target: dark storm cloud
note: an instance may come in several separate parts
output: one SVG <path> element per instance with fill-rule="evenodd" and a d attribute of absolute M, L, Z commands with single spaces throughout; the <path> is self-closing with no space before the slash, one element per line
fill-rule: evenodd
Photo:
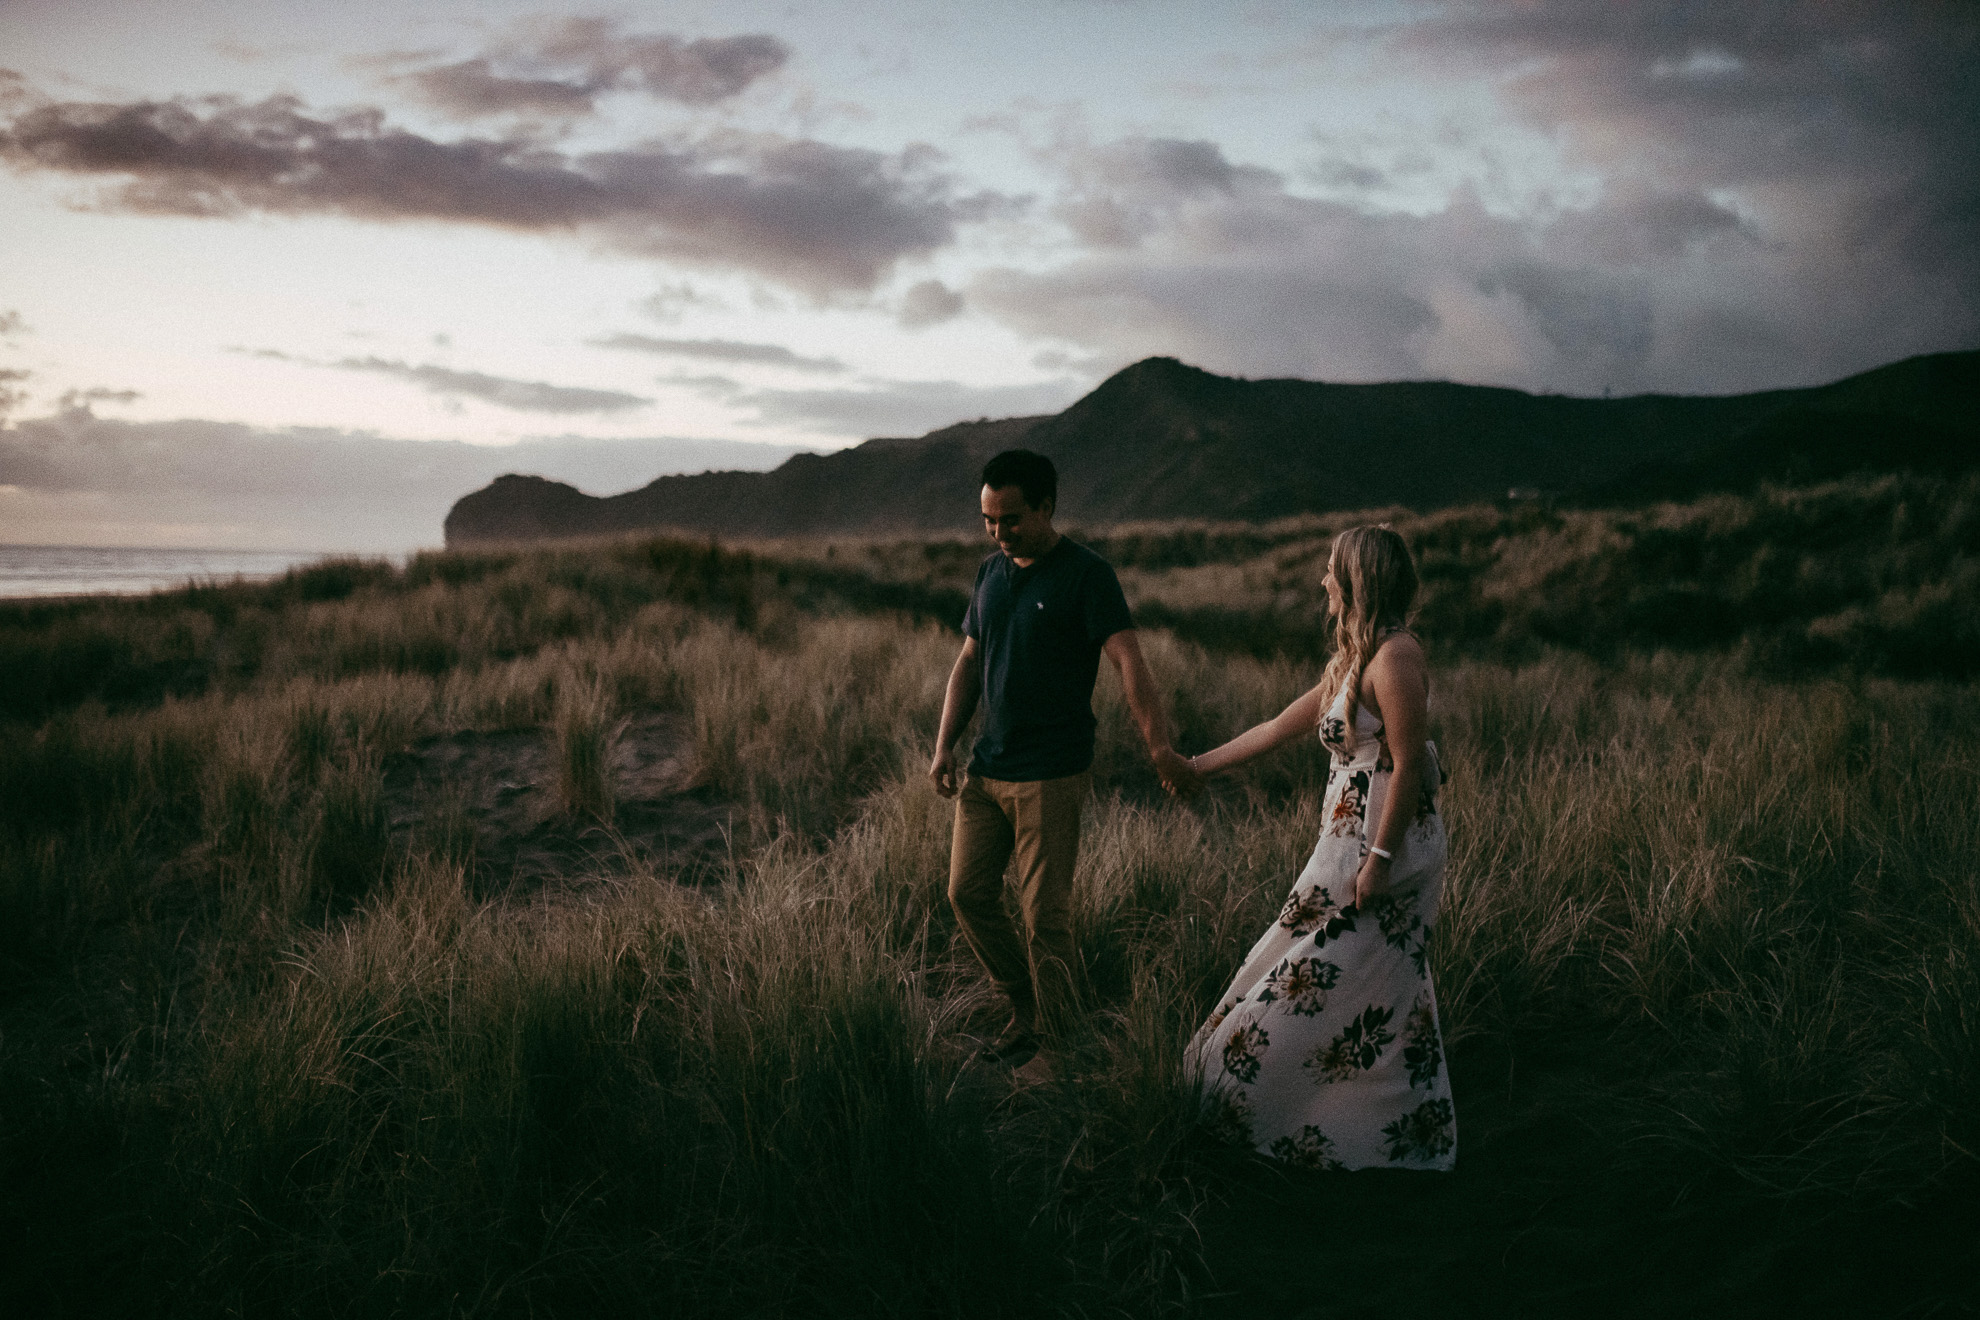
<path fill-rule="evenodd" d="M 0 485 L 10 533 L 23 537 L 71 535 L 82 526 L 116 544 L 142 543 L 164 527 L 183 537 L 188 526 L 208 528 L 220 542 L 320 549 L 388 549 L 439 544 L 442 518 L 454 500 L 505 472 L 536 473 L 601 494 L 633 489 L 660 475 L 711 469 L 767 469 L 797 451 L 792 446 L 683 439 L 601 439 L 577 436 L 540 437 L 502 448 L 441 441 L 408 441 L 316 428 L 273 430 L 199 420 L 128 422 L 99 418 L 81 407 L 0 430 Z"/>
<path fill-rule="evenodd" d="M 196 101 L 109 103 L 32 103 L 0 118 L 0 159 L 12 168 L 124 179 L 100 201 L 107 208 L 141 213 L 198 216 L 330 213 L 377 221 L 441 220 L 533 231 L 584 231 L 624 251 L 755 271 L 811 293 L 870 287 L 899 259 L 951 243 L 958 223 L 998 212 L 1009 204 L 990 193 L 958 198 L 927 147 L 894 155 L 763 134 L 728 133 L 570 156 L 520 139 L 468 138 L 442 142 L 391 126 L 375 108 L 315 117 L 291 96 L 250 104 L 218 96 Z"/>
<path fill-rule="evenodd" d="M 1055 268 L 984 270 L 968 289 L 972 303 L 1028 334 L 1068 342 L 1106 362 L 1170 352 L 1225 372 L 1358 379 L 1439 376 L 1573 392 L 1652 389 L 1717 392 L 1815 383 L 1913 354 L 1973 346 L 1980 338 L 1980 76 L 1980 7 L 1941 5 L 1602 6 L 1542 0 L 1459 5 L 1400 30 L 1393 51 L 1423 77 L 1490 76 L 1519 120 L 1545 131 L 1594 188 L 1518 215 L 1488 207 L 1465 185 L 1433 214 L 1386 213 L 1296 193 L 1282 175 L 1228 160 L 1214 144 L 1138 137 L 1101 145 L 1061 140 L 1039 158 L 1062 176 L 1053 211 L 1081 250 Z M 1315 138 L 1323 153 L 1301 176 L 1335 189 L 1378 185 L 1377 171 Z"/>
<path fill-rule="evenodd" d="M 800 371 L 829 373 L 844 372 L 847 366 L 836 358 L 802 356 L 783 346 L 722 339 L 680 339 L 660 338 L 630 333 L 618 333 L 589 341 L 593 346 L 719 361 L 781 367 Z"/>
<path fill-rule="evenodd" d="M 1449 62 L 1517 72 L 1508 85 L 1510 103 L 1533 121 L 1567 133 L 1584 157 L 1600 162 L 1635 161 L 1646 142 L 1664 149 L 1656 169 L 1720 183 L 1906 176 L 1931 165 L 1972 162 L 1980 119 L 1980 85 L 1970 72 L 1980 48 L 1980 12 L 1970 5 L 1938 2 L 1733 5 L 1584 5 L 1571 0 L 1473 0 L 1412 31 L 1409 44 Z M 1940 181 L 1962 191 L 1975 186 L 1968 178 Z"/>
<path fill-rule="evenodd" d="M 774 36 L 763 33 L 689 40 L 675 36 L 626 34 L 607 19 L 583 18 L 527 26 L 516 36 L 477 57 L 415 70 L 390 80 L 410 88 L 431 105 L 460 118 L 515 112 L 531 115 L 566 116 L 591 113 L 597 96 L 614 90 L 637 90 L 658 98 L 694 105 L 712 104 L 736 96 L 758 80 L 779 70 L 789 60 L 790 50 Z"/>
<path fill-rule="evenodd" d="M 1083 391 L 1076 382 L 1064 379 L 1025 385 L 978 387 L 951 381 L 880 381 L 861 389 L 755 390 L 733 396 L 733 403 L 757 409 L 759 423 L 800 425 L 817 432 L 853 437 L 916 436 L 963 420 L 1055 413 L 1072 403 Z"/>
<path fill-rule="evenodd" d="M 1765 239 L 1775 255 L 1748 293 L 1753 307 L 1763 307 L 1771 285 L 1792 284 L 1798 293 L 1768 317 L 1806 347 L 1835 356 L 1829 337 L 1886 345 L 1873 358 L 1935 347 L 1971 346 L 1980 325 L 1980 5 L 1946 3 L 1590 6 L 1560 0 L 1461 4 L 1411 34 L 1411 46 L 1453 66 L 1519 71 L 1505 87 L 1507 105 L 1566 143 L 1575 160 L 1603 174 L 1611 203 L 1591 210 L 1576 241 L 1612 263 L 1661 260 L 1733 224 L 1724 199 L 1738 199 L 1741 224 Z"/>

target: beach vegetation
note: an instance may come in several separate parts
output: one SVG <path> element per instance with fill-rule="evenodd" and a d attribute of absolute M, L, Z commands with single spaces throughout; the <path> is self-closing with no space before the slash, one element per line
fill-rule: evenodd
<path fill-rule="evenodd" d="M 1409 1307 L 1435 1314 L 1950 1312 L 1970 1306 L 1980 1190 L 1980 722 L 1971 600 L 1980 508 L 1971 479 L 1888 478 L 1625 511 L 1504 507 L 1392 516 L 1418 548 L 1452 858 L 1431 951 L 1459 1125 L 1455 1174 L 1305 1174 L 1220 1142 L 1181 1054 L 1313 846 L 1327 767 L 1317 738 L 1246 768 L 1189 805 L 1162 796 L 1110 673 L 1098 689 L 1096 781 L 1074 892 L 1084 1022 L 1053 1080 L 1027 1089 L 972 1055 L 1002 1020 L 945 901 L 949 811 L 923 777 L 977 545 L 946 541 L 724 545 L 664 537 L 314 564 L 267 583 L 208 584 L 144 598 L 0 606 L 0 1308 L 17 1315 L 1213 1315 Z M 1119 563 L 1183 751 L 1201 750 L 1278 711 L 1320 674 L 1316 605 L 1331 517 L 1268 526 L 1115 528 L 1089 539 Z M 408 758 L 511 739 L 540 765 L 542 812 L 496 838 L 481 798 L 408 797 Z M 720 846 L 687 862 L 627 843 L 651 815 L 719 814 Z M 557 831 L 584 844 L 549 873 L 507 861 Z"/>

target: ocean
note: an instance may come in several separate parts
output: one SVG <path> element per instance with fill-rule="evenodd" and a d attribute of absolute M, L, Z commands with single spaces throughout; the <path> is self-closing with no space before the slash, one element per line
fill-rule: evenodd
<path fill-rule="evenodd" d="M 81 594 L 139 594 L 201 582 L 274 577 L 294 566 L 323 558 L 324 551 L 261 551 L 0 545 L 0 599 Z"/>

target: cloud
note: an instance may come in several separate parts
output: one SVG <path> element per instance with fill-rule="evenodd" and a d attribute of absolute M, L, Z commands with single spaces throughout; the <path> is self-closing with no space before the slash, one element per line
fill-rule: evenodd
<path fill-rule="evenodd" d="M 452 369 L 430 364 L 412 364 L 370 356 L 359 358 L 347 358 L 324 364 L 341 369 L 382 374 L 414 383 L 435 394 L 473 397 L 511 410 L 559 414 L 610 413 L 650 406 L 652 399 L 623 392 L 559 386 Z"/>
<path fill-rule="evenodd" d="M 1490 176 L 1453 186 L 1439 209 L 1377 212 L 1365 194 L 1403 169 L 1400 158 L 1384 170 L 1316 135 L 1317 158 L 1297 179 L 1357 196 L 1305 196 L 1286 175 L 1230 159 L 1216 143 L 1142 136 L 1095 144 L 1067 131 L 1036 155 L 1059 178 L 1049 211 L 1071 243 L 1071 254 L 1046 264 L 985 268 L 965 287 L 972 306 L 1065 352 L 1118 363 L 1161 352 L 1237 375 L 1285 374 L 1341 380 L 1442 377 L 1560 391 L 1734 391 L 1816 383 L 1917 353 L 1968 347 L 1980 340 L 1980 83 L 1969 71 L 1980 42 L 1980 10 L 1969 6 L 1799 6 L 1757 24 L 1736 7 L 1586 6 L 1555 0 L 1457 4 L 1395 29 L 1391 51 L 1417 77 L 1492 79 L 1519 130 L 1541 129 L 1590 186 L 1512 209 L 1480 200 Z M 1485 158 L 1509 128 L 1485 123 L 1475 133 Z"/>
<path fill-rule="evenodd" d="M 317 48 L 309 41 L 302 41 L 256 44 L 226 39 L 208 42 L 206 48 L 228 60 L 249 65 L 283 58 L 306 57 L 317 53 Z"/>
<path fill-rule="evenodd" d="M 609 19 L 573 18 L 554 23 L 530 23 L 483 55 L 394 76 L 388 81 L 409 87 L 428 104 L 461 119 L 507 113 L 570 117 L 593 112 L 598 95 L 627 89 L 690 105 L 709 105 L 737 96 L 755 82 L 778 71 L 789 61 L 790 49 L 776 37 L 762 33 L 689 40 L 670 35 L 627 35 Z"/>
<path fill-rule="evenodd" d="M 659 383 L 680 386 L 691 389 L 706 398 L 726 400 L 744 391 L 747 387 L 733 378 L 718 374 L 691 374 L 678 372 L 655 378 Z"/>
<path fill-rule="evenodd" d="M 713 310 L 724 310 L 728 305 L 720 298 L 699 289 L 690 282 L 680 281 L 666 284 L 635 305 L 652 318 L 665 324 L 672 324 L 679 321 L 685 309 L 691 307 L 704 307 Z"/>
<path fill-rule="evenodd" d="M 1328 155 L 1315 162 L 1310 171 L 1311 177 L 1325 186 L 1346 189 L 1369 190 L 1380 187 L 1388 181 L 1388 174 L 1377 167 L 1339 155 Z"/>
<path fill-rule="evenodd" d="M 931 252 L 953 242 L 958 224 L 1009 212 L 1014 203 L 989 192 L 959 198 L 931 148 L 912 147 L 896 155 L 768 134 L 730 131 L 570 155 L 518 138 L 433 139 L 390 125 L 376 108 L 314 116 L 294 97 L 279 96 L 250 104 L 228 97 L 111 103 L 27 101 L 0 121 L 0 160 L 10 167 L 116 180 L 94 203 L 104 209 L 144 214 L 221 217 L 247 213 L 340 215 L 372 221 L 438 220 L 535 232 L 580 232 L 625 252 L 755 272 L 817 296 L 839 290 L 871 288 L 900 258 Z"/>
<path fill-rule="evenodd" d="M 588 341 L 592 346 L 728 362 L 773 366 L 808 372 L 836 373 L 847 370 L 846 364 L 835 358 L 802 356 L 783 346 L 721 339 L 668 339 L 629 333 L 619 333 Z"/>
<path fill-rule="evenodd" d="M 1087 250 L 1071 261 L 1046 270 L 992 269 L 979 273 L 968 289 L 971 303 L 1029 335 L 1075 343 L 1092 355 L 1119 363 L 1154 354 L 1172 354 L 1214 370 L 1247 375 L 1320 375 L 1336 379 L 1382 379 L 1421 373 L 1422 340 L 1439 325 L 1434 287 L 1423 278 L 1430 252 L 1460 240 L 1501 260 L 1526 253 L 1513 235 L 1473 205 L 1443 225 L 1407 217 L 1373 217 L 1346 205 L 1294 196 L 1275 172 L 1229 164 L 1210 143 L 1131 139 L 1078 153 L 1067 164 L 1077 172 L 1057 210 Z"/>
<path fill-rule="evenodd" d="M 1973 53 L 1980 48 L 1980 7 L 1953 4 L 1781 6 L 1759 22 L 1742 6 L 1582 6 L 1566 0 L 1473 0 L 1413 29 L 1407 48 L 1446 68 L 1506 73 L 1504 101 L 1517 116 L 1563 143 L 1572 162 L 1601 176 L 1606 197 L 1574 222 L 1572 242 L 1611 271 L 1634 263 L 1651 275 L 1661 323 L 1667 305 L 1685 325 L 1731 316 L 1770 325 L 1792 352 L 1849 367 L 1927 349 L 1970 346 L 1980 331 L 1980 81 L 1972 76 Z M 1689 259 L 1735 225 L 1757 241 L 1748 262 L 1733 264 Z"/>
<path fill-rule="evenodd" d="M 380 374 L 404 380 L 437 394 L 477 398 L 512 410 L 561 414 L 604 413 L 623 411 L 651 405 L 653 399 L 616 391 L 560 386 L 447 368 L 432 364 L 412 364 L 373 356 L 318 360 L 270 348 L 232 347 L 228 351 L 250 357 L 321 367 Z"/>
<path fill-rule="evenodd" d="M 953 319 L 965 310 L 965 299 L 941 281 L 931 279 L 919 282 L 909 288 L 903 297 L 899 312 L 899 322 L 906 328 L 919 328 Z"/>
<path fill-rule="evenodd" d="M 29 333 L 29 327 L 17 310 L 0 310 L 0 336 L 9 336 Z"/>
<path fill-rule="evenodd" d="M 788 47 L 776 37 L 764 33 L 686 40 L 673 36 L 624 36 L 608 20 L 572 17 L 548 29 L 531 54 L 547 62 L 582 67 L 592 80 L 634 85 L 653 96 L 693 104 L 706 104 L 736 96 L 752 83 L 781 69 L 791 56 Z"/>
<path fill-rule="evenodd" d="M 734 404 L 756 409 L 758 424 L 797 424 L 821 433 L 866 438 L 881 436 L 917 436 L 960 421 L 1055 413 L 1072 403 L 1083 390 L 1075 381 L 1063 379 L 1032 384 L 980 387 L 949 381 L 878 381 L 860 389 L 754 390 L 733 396 Z"/>
<path fill-rule="evenodd" d="M 88 408 L 91 404 L 100 402 L 122 404 L 132 403 L 144 396 L 136 389 L 113 389 L 102 387 L 94 387 L 86 389 L 72 389 L 64 392 L 59 398 L 58 408 L 64 411 Z"/>
<path fill-rule="evenodd" d="M 1647 280 L 1600 270 L 1564 270 L 1530 262 L 1512 262 L 1480 278 L 1478 288 L 1489 297 L 1504 289 L 1516 297 L 1533 319 L 1540 332 L 1559 354 L 1571 361 L 1598 358 L 1618 365 L 1646 360 L 1653 341 L 1653 309 Z"/>
<path fill-rule="evenodd" d="M 19 383 L 29 379 L 33 373 L 27 370 L 0 368 L 0 424 L 4 424 L 7 418 L 29 397 L 27 391 L 19 387 Z"/>
<path fill-rule="evenodd" d="M 1055 349 L 1046 349 L 1035 354 L 1031 360 L 1033 366 L 1043 371 L 1068 372 L 1091 378 L 1096 378 L 1107 375 L 1128 364 L 1124 361 L 1101 357 L 1080 357 Z"/>
<path fill-rule="evenodd" d="M 389 439 L 372 434 L 305 428 L 270 430 L 199 420 L 131 422 L 95 417 L 86 407 L 22 421 L 0 432 L 0 487 L 5 487 L 5 539 L 28 543 L 171 544 L 330 550 L 391 551 L 440 543 L 442 519 L 454 500 L 505 472 L 539 473 L 603 495 L 637 487 L 663 474 L 717 469 L 768 469 L 797 451 L 790 446 L 671 438 L 612 440 L 567 435 L 534 438 L 506 447 Z"/>
<path fill-rule="evenodd" d="M 1215 144 L 1205 141 L 1136 136 L 1096 147 L 1062 142 L 1057 163 L 1067 178 L 1067 187 L 1053 211 L 1082 243 L 1095 248 L 1131 249 L 1173 223 L 1183 213 L 1277 186 L 1281 180 L 1270 170 L 1232 165 Z"/>
<path fill-rule="evenodd" d="M 411 87 L 423 101 L 460 119 L 503 113 L 527 113 L 551 116 L 591 114 L 599 88 L 555 79 L 526 79 L 496 75 L 487 58 L 477 58 L 431 67 L 400 76 L 392 80 Z"/>

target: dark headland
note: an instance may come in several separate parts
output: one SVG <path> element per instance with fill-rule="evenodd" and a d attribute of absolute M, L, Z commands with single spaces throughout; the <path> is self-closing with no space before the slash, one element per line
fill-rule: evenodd
<path fill-rule="evenodd" d="M 1420 510 L 1500 497 L 1520 487 L 1588 503 L 1621 503 L 1750 488 L 1759 481 L 1809 482 L 1865 471 L 1962 469 L 1980 461 L 1980 351 L 1915 357 L 1820 387 L 1727 396 L 1646 395 L 1596 400 L 1432 381 L 1355 385 L 1227 378 L 1160 356 L 1128 366 L 1058 415 L 964 422 L 915 438 L 876 439 L 830 455 L 797 455 L 773 471 L 664 476 L 637 490 L 600 498 L 546 478 L 509 474 L 457 501 L 444 522 L 447 546 L 667 529 L 717 536 L 860 535 L 972 531 L 974 473 L 991 453 L 1022 444 L 1053 457 L 1064 474 L 1060 504 L 1079 525 L 1167 519 L 1264 520 L 1300 513 L 1400 505 Z"/>

